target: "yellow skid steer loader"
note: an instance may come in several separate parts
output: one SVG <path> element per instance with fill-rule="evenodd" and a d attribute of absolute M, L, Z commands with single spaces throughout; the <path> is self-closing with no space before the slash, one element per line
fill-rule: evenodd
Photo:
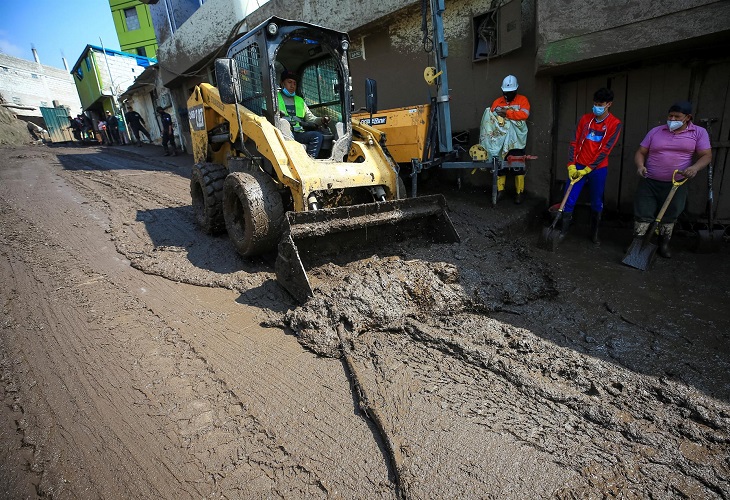
<path fill-rule="evenodd" d="M 217 86 L 203 83 L 195 87 L 187 103 L 195 163 L 191 178 L 191 193 L 196 223 L 211 235 L 226 230 L 238 252 L 246 257 L 277 251 L 276 270 L 278 280 L 297 300 L 304 301 L 314 293 L 306 271 L 307 260 L 345 251 L 349 247 L 384 246 L 401 239 L 417 237 L 432 242 L 456 242 L 459 238 L 445 210 L 445 201 L 441 195 L 405 199 L 405 186 L 398 174 L 398 167 L 387 152 L 384 133 L 352 119 L 351 82 L 348 65 L 348 34 L 306 23 L 272 17 L 231 44 L 226 57 L 215 62 Z M 316 158 L 308 155 L 304 144 L 298 142 L 279 95 L 279 77 L 285 70 L 298 76 L 296 92 L 314 116 L 330 119 L 319 129 L 321 148 Z M 375 108 L 374 99 L 367 104 Z"/>

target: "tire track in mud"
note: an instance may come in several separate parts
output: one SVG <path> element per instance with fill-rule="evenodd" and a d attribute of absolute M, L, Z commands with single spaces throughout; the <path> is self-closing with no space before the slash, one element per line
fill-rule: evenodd
<path fill-rule="evenodd" d="M 175 191 L 170 193 L 148 187 L 149 177 L 144 175 L 127 175 L 95 170 L 85 170 L 74 172 L 63 172 L 63 178 L 90 199 L 104 203 L 110 218 L 110 232 L 118 252 L 126 257 L 133 267 L 148 274 L 156 275 L 175 281 L 199 286 L 218 287 L 240 291 L 252 303 L 261 307 L 263 312 L 279 308 L 278 304 L 291 300 L 277 285 L 270 265 L 261 259 L 244 259 L 238 255 L 226 236 L 209 236 L 201 234 L 196 228 L 189 201 L 182 201 Z M 180 177 L 164 170 L 156 175 L 173 180 Z M 126 210 L 121 210 L 117 200 L 123 200 Z M 95 160 L 82 159 L 93 167 Z"/>
<path fill-rule="evenodd" d="M 315 474 L 289 455 L 286 446 L 245 410 L 245 406 L 212 371 L 205 360 L 170 327 L 140 300 L 125 293 L 112 274 L 104 275 L 83 267 L 62 247 L 52 243 L 53 237 L 45 238 L 46 244 L 36 245 L 37 236 L 47 232 L 31 223 L 17 219 L 12 208 L 2 206 L 3 264 L 12 266 L 18 281 L 10 290 L 32 289 L 38 295 L 54 293 L 54 301 L 69 304 L 62 316 L 45 307 L 38 311 L 25 309 L 23 302 L 8 297 L 4 302 L 3 337 L 14 338 L 13 345 L 25 345 L 11 355 L 17 359 L 47 358 L 43 371 L 27 368 L 22 392 L 28 396 L 29 421 L 21 426 L 23 441 L 34 448 L 31 469 L 39 473 L 38 494 L 79 496 L 82 491 L 95 491 L 101 496 L 153 496 L 198 497 L 238 491 L 264 496 L 274 492 L 282 496 L 323 496 L 328 489 Z M 128 477 L 157 478 L 153 481 L 125 482 Z M 37 337 L 34 342 L 19 342 L 30 335 Z M 98 301 L 99 297 L 112 297 L 111 301 Z M 106 422 L 101 429 L 95 422 Z M 131 378 L 133 386 L 124 385 Z M 90 446 L 85 441 L 97 442 Z"/>

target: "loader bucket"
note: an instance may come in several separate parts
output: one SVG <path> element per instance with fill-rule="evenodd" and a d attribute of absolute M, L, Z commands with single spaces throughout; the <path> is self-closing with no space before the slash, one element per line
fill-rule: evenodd
<path fill-rule="evenodd" d="M 288 212 L 285 217 L 284 233 L 279 245 L 275 269 L 278 281 L 294 298 L 303 303 L 314 294 L 306 269 L 332 260 L 339 254 L 354 250 L 375 254 L 380 249 L 386 249 L 394 242 L 417 238 L 432 243 L 447 243 L 460 242 L 459 237 L 446 212 L 446 202 L 442 194 L 420 197 L 303 212 Z"/>

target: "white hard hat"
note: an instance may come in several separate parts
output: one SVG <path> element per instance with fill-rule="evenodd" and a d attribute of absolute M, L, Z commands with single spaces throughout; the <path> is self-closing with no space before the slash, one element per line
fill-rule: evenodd
<path fill-rule="evenodd" d="M 519 86 L 516 77 L 512 75 L 508 75 L 503 80 L 501 88 L 503 92 L 507 92 L 517 90 L 518 86 Z"/>

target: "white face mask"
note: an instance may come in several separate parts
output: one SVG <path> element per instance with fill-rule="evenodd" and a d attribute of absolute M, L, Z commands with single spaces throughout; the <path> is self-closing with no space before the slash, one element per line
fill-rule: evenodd
<path fill-rule="evenodd" d="M 667 120 L 667 125 L 670 131 L 674 131 L 682 127 L 684 123 L 683 121 L 679 120 Z"/>

